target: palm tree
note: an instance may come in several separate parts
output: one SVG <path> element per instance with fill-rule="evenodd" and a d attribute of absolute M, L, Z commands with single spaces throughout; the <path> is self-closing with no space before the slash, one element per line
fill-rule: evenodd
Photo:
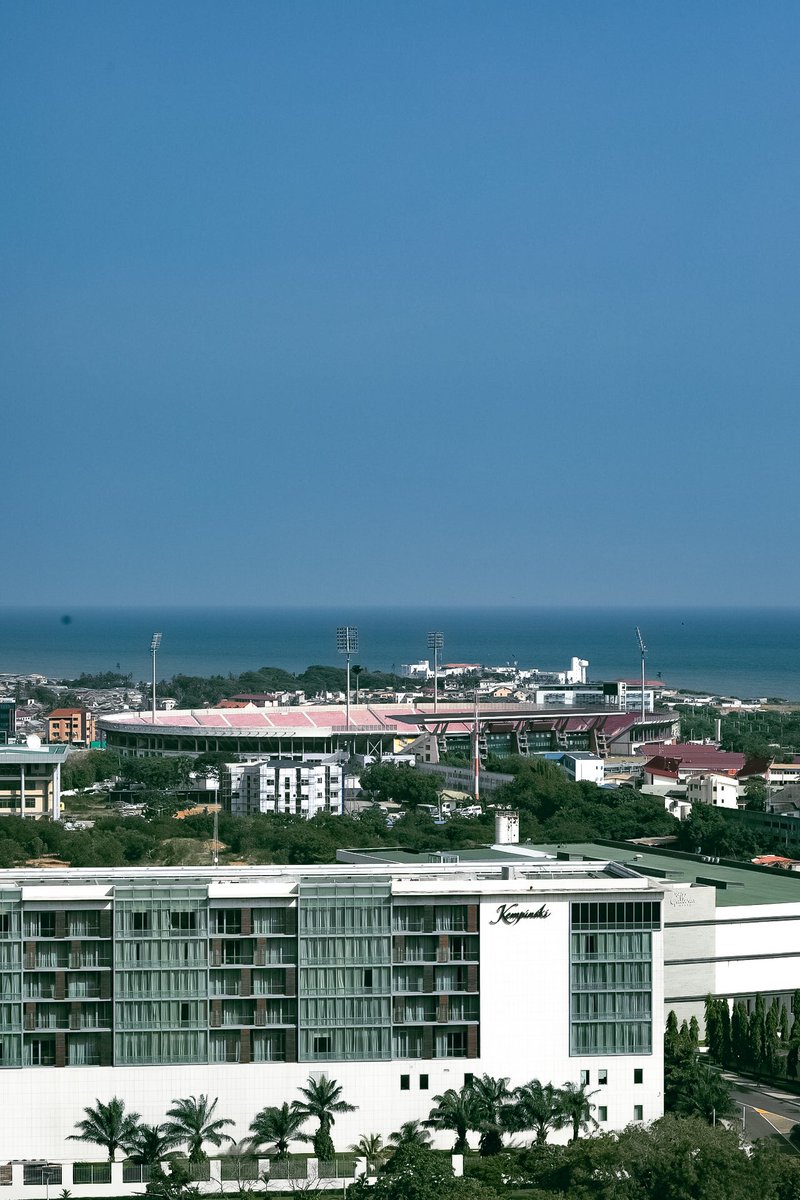
<path fill-rule="evenodd" d="M 678 1089 L 672 1111 L 682 1116 L 699 1116 L 712 1125 L 716 1119 L 730 1117 L 734 1111 L 729 1084 L 718 1072 L 703 1062 L 695 1062 L 687 1072 L 681 1076 L 680 1082 L 683 1086 Z"/>
<path fill-rule="evenodd" d="M 467 1137 L 469 1129 L 477 1128 L 473 1090 L 469 1084 L 458 1090 L 450 1088 L 442 1094 L 433 1096 L 436 1106 L 431 1111 L 427 1120 L 423 1122 L 426 1127 L 455 1132 L 457 1136 L 452 1153 L 463 1154 L 469 1149 Z"/>
<path fill-rule="evenodd" d="M 68 1140 L 79 1140 L 96 1144 L 106 1149 L 110 1160 L 114 1160 L 118 1149 L 126 1150 L 133 1141 L 139 1126 L 140 1113 L 126 1113 L 124 1101 L 114 1096 L 106 1105 L 97 1099 L 95 1108 L 87 1107 L 83 1110 L 86 1116 L 75 1125 L 81 1131 L 77 1134 L 68 1135 Z"/>
<path fill-rule="evenodd" d="M 350 1148 L 351 1152 L 358 1157 L 365 1158 L 368 1165 L 378 1166 L 386 1155 L 386 1151 L 381 1134 L 364 1134 Z"/>
<path fill-rule="evenodd" d="M 480 1133 L 479 1147 L 481 1156 L 489 1156 L 499 1153 L 503 1147 L 502 1137 L 505 1130 L 510 1127 L 511 1107 L 511 1094 L 508 1088 L 508 1077 L 495 1078 L 488 1075 L 483 1075 L 473 1081 L 472 1087 L 475 1127 Z"/>
<path fill-rule="evenodd" d="M 421 1123 L 417 1120 L 410 1120 L 403 1123 L 399 1130 L 392 1132 L 390 1136 L 390 1144 L 394 1150 L 407 1146 L 428 1147 L 431 1142 L 431 1137 Z"/>
<path fill-rule="evenodd" d="M 535 1143 L 542 1146 L 547 1142 L 548 1130 L 563 1127 L 563 1111 L 561 1097 L 557 1089 L 549 1083 L 543 1085 L 537 1078 L 514 1090 L 515 1102 L 511 1120 L 518 1131 L 532 1130 L 535 1136 Z"/>
<path fill-rule="evenodd" d="M 597 1092 L 587 1093 L 586 1086 L 568 1081 L 556 1092 L 561 1113 L 559 1122 L 557 1126 L 562 1128 L 566 1125 L 572 1125 L 572 1142 L 578 1140 L 580 1132 L 586 1132 L 597 1127 L 599 1122 L 591 1115 L 591 1111 L 595 1106 L 589 1098 Z"/>
<path fill-rule="evenodd" d="M 334 1114 L 356 1111 L 356 1107 L 341 1099 L 342 1088 L 336 1081 L 323 1074 L 317 1081 L 310 1075 L 306 1086 L 299 1089 L 304 1100 L 298 1103 L 298 1110 L 303 1112 L 305 1117 L 316 1119 L 320 1124 L 313 1138 L 303 1134 L 304 1140 L 312 1140 L 315 1156 L 322 1161 L 331 1161 L 335 1153 L 330 1131 L 335 1121 Z"/>
<path fill-rule="evenodd" d="M 249 1128 L 251 1135 L 249 1142 L 253 1150 L 274 1146 L 276 1160 L 288 1159 L 290 1142 L 297 1137 L 301 1127 L 306 1119 L 306 1115 L 294 1100 L 291 1104 L 285 1102 L 280 1107 L 268 1106 L 259 1111 L 254 1118 Z"/>
<path fill-rule="evenodd" d="M 204 1142 L 209 1142 L 216 1147 L 220 1147 L 223 1142 L 233 1142 L 234 1139 L 222 1131 L 224 1126 L 234 1124 L 233 1120 L 226 1118 L 213 1118 L 218 1101 L 216 1097 L 210 1104 L 207 1095 L 202 1094 L 198 1097 L 191 1097 L 180 1099 L 173 1099 L 171 1108 L 166 1115 L 174 1120 L 166 1122 L 165 1129 L 170 1135 L 175 1135 L 180 1142 L 185 1142 L 189 1151 L 188 1160 L 194 1163 L 207 1160 L 207 1156 L 203 1148 Z"/>
<path fill-rule="evenodd" d="M 154 1165 L 169 1157 L 170 1154 L 183 1139 L 173 1133 L 169 1133 L 165 1125 L 153 1126 L 141 1124 L 126 1149 L 133 1162 L 149 1165 Z"/>

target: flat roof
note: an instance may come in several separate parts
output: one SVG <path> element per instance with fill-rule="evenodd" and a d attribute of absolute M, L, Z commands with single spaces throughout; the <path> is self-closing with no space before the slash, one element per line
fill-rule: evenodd
<path fill-rule="evenodd" d="M 0 765 L 4 763 L 17 764 L 32 764 L 46 762 L 62 762 L 71 751 L 71 747 L 64 744 L 45 744 L 38 748 L 31 748 L 25 745 L 3 744 L 0 747 Z"/>
<path fill-rule="evenodd" d="M 653 849 L 638 843 L 598 842 L 554 844 L 537 844 L 531 848 L 548 854 L 567 855 L 572 859 L 606 860 L 610 858 L 646 875 L 651 873 L 656 877 L 677 882 L 710 884 L 717 880 L 722 886 L 716 888 L 716 905 L 723 907 L 786 903 L 800 903 L 800 874 L 780 869 L 725 860 L 718 863 L 703 861 L 703 857 L 664 849 Z"/>

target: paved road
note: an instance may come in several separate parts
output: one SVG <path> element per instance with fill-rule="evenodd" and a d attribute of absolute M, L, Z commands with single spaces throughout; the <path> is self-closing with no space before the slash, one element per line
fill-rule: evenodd
<path fill-rule="evenodd" d="M 800 1122 L 800 1096 L 786 1092 L 777 1087 L 757 1083 L 726 1071 L 721 1074 L 731 1084 L 732 1098 L 738 1107 L 738 1120 L 740 1127 L 744 1116 L 744 1132 L 748 1141 L 766 1137 L 783 1143 L 789 1149 L 787 1139 L 793 1125 Z"/>

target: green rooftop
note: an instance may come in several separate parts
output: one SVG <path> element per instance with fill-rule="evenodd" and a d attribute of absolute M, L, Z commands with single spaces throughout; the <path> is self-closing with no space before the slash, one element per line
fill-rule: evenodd
<path fill-rule="evenodd" d="M 553 844 L 538 844 L 530 848 L 560 857 L 575 859 L 611 859 L 628 865 L 644 874 L 651 874 L 655 877 L 682 882 L 716 885 L 716 901 L 719 907 L 785 903 L 800 903 L 800 873 L 731 860 L 716 862 L 703 861 L 701 856 L 625 842 L 601 842 Z"/>

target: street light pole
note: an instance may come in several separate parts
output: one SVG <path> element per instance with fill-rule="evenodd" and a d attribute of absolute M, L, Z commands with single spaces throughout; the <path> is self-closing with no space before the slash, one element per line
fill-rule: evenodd
<path fill-rule="evenodd" d="M 152 655 L 152 723 L 155 724 L 156 720 L 156 656 L 161 642 L 162 636 L 162 632 L 157 632 L 152 635 L 150 650 Z"/>

